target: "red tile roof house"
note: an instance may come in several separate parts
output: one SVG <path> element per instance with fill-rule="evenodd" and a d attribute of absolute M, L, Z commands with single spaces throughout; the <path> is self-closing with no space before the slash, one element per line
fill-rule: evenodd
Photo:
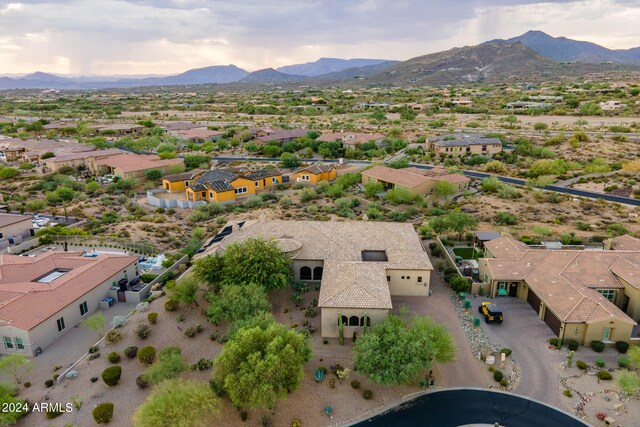
<path fill-rule="evenodd" d="M 193 128 L 185 130 L 174 131 L 173 133 L 178 136 L 196 143 L 203 143 L 208 141 L 213 142 L 221 139 L 224 134 L 224 132 L 209 129 L 205 127 L 201 127 L 199 128 Z"/>
<path fill-rule="evenodd" d="M 71 252 L 51 252 L 37 257 L 27 257 L 11 255 L 0 255 L 0 335 L 2 339 L 0 354 L 21 353 L 31 357 L 45 349 L 82 320 L 98 310 L 101 300 L 108 296 L 108 292 L 124 278 L 131 280 L 138 276 L 138 257 L 102 254 L 95 257 L 83 257 L 81 253 Z"/>
<path fill-rule="evenodd" d="M 305 129 L 295 129 L 291 130 L 278 130 L 274 131 L 268 130 L 259 131 L 255 140 L 256 144 L 266 144 L 272 141 L 277 141 L 281 144 L 292 141 L 292 140 L 306 136 L 309 131 Z"/>
<path fill-rule="evenodd" d="M 159 170 L 164 174 L 167 173 L 169 167 L 182 164 L 182 160 L 178 159 L 161 159 L 156 155 L 141 155 L 128 153 L 119 155 L 111 156 L 107 158 L 91 161 L 89 165 L 92 172 L 97 175 L 112 174 L 123 179 L 130 178 L 143 179 L 145 171 L 154 169 Z"/>
<path fill-rule="evenodd" d="M 381 146 L 385 138 L 384 135 L 377 133 L 373 134 L 352 132 L 337 132 L 333 133 L 324 133 L 316 140 L 322 142 L 340 142 L 344 145 L 354 146 L 357 144 L 364 144 L 368 142 L 375 142 L 377 147 Z"/>

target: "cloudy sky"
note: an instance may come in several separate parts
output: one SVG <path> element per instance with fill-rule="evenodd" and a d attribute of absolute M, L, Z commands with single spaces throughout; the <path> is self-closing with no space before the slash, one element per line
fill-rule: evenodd
<path fill-rule="evenodd" d="M 596 42 L 610 48 L 628 48 L 640 45 L 640 0 L 535 1 L 531 0 L 186 0 L 0 0 L 0 74 L 40 71 L 71 74 L 173 74 L 192 68 L 213 65 L 235 64 L 250 71 L 315 60 L 321 57 L 405 59 L 458 46 L 471 45 L 495 38 L 509 38 L 533 29 L 542 30 L 552 35 Z"/>

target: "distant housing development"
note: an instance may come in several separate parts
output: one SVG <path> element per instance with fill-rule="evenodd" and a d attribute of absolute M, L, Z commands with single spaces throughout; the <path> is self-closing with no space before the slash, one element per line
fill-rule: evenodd
<path fill-rule="evenodd" d="M 84 257 L 81 253 L 61 252 L 51 252 L 35 257 L 28 257 L 9 255 L 0 255 L 0 332 L 3 342 L 0 354 L 23 353 L 29 356 L 37 355 L 45 349 L 63 334 L 72 329 L 82 320 L 98 310 L 101 301 L 108 296 L 110 290 L 127 283 L 138 276 L 138 257 L 102 254 L 95 257 Z"/>
<path fill-rule="evenodd" d="M 338 337 L 340 321 L 344 326 L 344 337 L 352 337 L 354 333 L 361 334 L 365 327 L 381 323 L 388 315 L 393 306 L 391 297 L 400 295 L 425 296 L 429 294 L 430 277 L 433 267 L 412 224 L 398 223 L 348 221 L 343 222 L 287 221 L 248 221 L 227 225 L 231 232 L 211 251 L 222 251 L 230 244 L 252 238 L 261 238 L 276 241 L 281 249 L 293 259 L 294 279 L 321 283 L 318 305 L 321 311 L 322 337 Z"/>
<path fill-rule="evenodd" d="M 502 151 L 502 144 L 500 140 L 496 138 L 488 138 L 481 135 L 463 134 L 459 135 L 451 135 L 434 139 L 428 142 L 428 148 L 441 155 L 450 155 L 457 156 L 478 154 L 490 156 Z"/>
<path fill-rule="evenodd" d="M 616 341 L 630 342 L 632 335 L 634 327 L 640 319 L 640 240 L 627 236 L 616 237 L 608 245 L 614 250 L 564 250 L 534 249 L 506 235 L 484 243 L 487 258 L 480 259 L 479 270 L 484 283 L 488 284 L 490 296 L 509 295 L 526 300 L 557 336 L 563 339 L 573 339 L 588 346 L 595 339 L 612 344 Z"/>
<path fill-rule="evenodd" d="M 432 194 L 437 183 L 443 181 L 451 183 L 457 191 L 462 191 L 469 188 L 470 179 L 460 174 L 452 174 L 443 168 L 434 168 L 429 170 L 412 167 L 411 168 L 395 169 L 382 166 L 375 166 L 362 172 L 362 183 L 366 184 L 373 181 L 382 183 L 384 189 L 403 188 L 410 191 L 416 195 L 428 195 Z"/>
<path fill-rule="evenodd" d="M 144 178 L 144 173 L 149 170 L 159 170 L 165 175 L 171 166 L 183 164 L 181 159 L 162 159 L 156 155 L 142 155 L 127 153 L 96 160 L 90 163 L 90 168 L 93 173 L 101 175 L 107 174 L 111 174 L 123 179 L 129 178 L 133 178 L 137 179 Z"/>
<path fill-rule="evenodd" d="M 187 201 L 203 201 L 223 203 L 233 202 L 237 199 L 253 195 L 261 189 L 267 188 L 283 182 L 282 172 L 275 168 L 266 168 L 255 171 L 238 172 L 227 169 L 215 169 L 204 171 L 199 170 L 165 177 L 163 181 L 163 188 L 169 192 L 179 192 L 184 191 Z"/>
<path fill-rule="evenodd" d="M 333 133 L 324 133 L 315 140 L 322 142 L 340 142 L 344 145 L 350 146 L 354 146 L 357 144 L 364 144 L 370 142 L 374 142 L 378 146 L 382 145 L 385 137 L 384 135 L 377 133 L 373 134 L 353 132 L 337 132 Z"/>

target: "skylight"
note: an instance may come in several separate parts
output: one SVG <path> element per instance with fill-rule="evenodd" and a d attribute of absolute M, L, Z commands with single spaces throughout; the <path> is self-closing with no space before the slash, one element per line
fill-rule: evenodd
<path fill-rule="evenodd" d="M 53 281 L 67 273 L 70 269 L 56 269 L 54 270 L 49 272 L 35 280 L 35 282 L 42 283 L 49 283 Z"/>

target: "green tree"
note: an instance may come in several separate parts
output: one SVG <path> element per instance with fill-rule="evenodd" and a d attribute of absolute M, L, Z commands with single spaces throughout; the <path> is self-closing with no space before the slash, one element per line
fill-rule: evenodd
<path fill-rule="evenodd" d="M 102 332 L 105 326 L 105 317 L 101 312 L 97 312 L 83 320 L 81 322 L 82 325 L 95 331 L 98 336 L 98 340 L 102 336 Z"/>
<path fill-rule="evenodd" d="M 214 381 L 226 391 L 235 406 L 243 408 L 254 408 L 261 407 L 273 409 L 277 401 L 298 388 L 303 377 L 303 365 L 310 359 L 311 349 L 305 335 L 294 331 L 284 325 L 273 322 L 264 329 L 259 326 L 238 330 L 232 339 L 225 346 L 215 362 Z"/>
<path fill-rule="evenodd" d="M 410 121 L 415 119 L 416 118 L 418 114 L 414 109 L 405 107 L 400 110 L 400 117 L 402 120 L 406 120 Z"/>
<path fill-rule="evenodd" d="M 90 181 L 92 182 L 87 183 L 85 188 L 88 193 L 93 194 L 97 193 L 100 189 L 101 187 L 99 183 L 95 181 Z"/>
<path fill-rule="evenodd" d="M 207 164 L 211 161 L 211 157 L 207 156 L 199 155 L 185 155 L 183 159 L 186 169 L 189 170 L 197 168 L 203 164 Z"/>
<path fill-rule="evenodd" d="M 197 307 L 198 293 L 200 288 L 196 279 L 190 276 L 187 276 L 175 281 L 167 283 L 167 289 L 169 294 L 169 298 L 175 301 L 189 305 L 195 304 Z"/>
<path fill-rule="evenodd" d="M 364 191 L 365 197 L 369 198 L 373 197 L 377 194 L 383 192 L 384 190 L 382 183 L 381 183 L 377 181 L 370 181 L 365 184 L 365 188 Z"/>
<path fill-rule="evenodd" d="M 209 305 L 207 312 L 208 320 L 212 323 L 217 324 L 221 321 L 232 322 L 247 319 L 261 312 L 267 312 L 271 310 L 271 305 L 264 290 L 261 286 L 252 283 L 236 286 L 224 286 L 218 294 L 212 293 L 208 293 Z"/>
<path fill-rule="evenodd" d="M 41 212 L 45 207 L 46 206 L 46 202 L 44 200 L 40 199 L 34 199 L 27 202 L 26 202 L 25 206 L 28 211 L 35 213 Z"/>
<path fill-rule="evenodd" d="M 534 130 L 541 132 L 548 129 L 548 125 L 545 123 L 541 122 L 537 122 L 533 124 Z"/>
<path fill-rule="evenodd" d="M 163 175 L 162 171 L 161 171 L 157 169 L 151 169 L 146 171 L 145 172 L 145 176 L 148 180 L 153 181 L 157 181 L 161 179 Z"/>
<path fill-rule="evenodd" d="M 292 277 L 292 263 L 290 258 L 280 250 L 276 241 L 269 241 L 262 239 L 250 238 L 242 242 L 236 242 L 226 247 L 222 256 L 222 268 L 219 274 L 209 271 L 213 268 L 220 268 L 219 263 L 212 258 L 206 257 L 196 262 L 196 270 L 199 277 L 218 278 L 221 285 L 231 285 L 251 283 L 259 284 L 267 291 L 284 287 L 289 283 Z M 216 284 L 208 281 L 210 285 Z"/>
<path fill-rule="evenodd" d="M 478 220 L 473 216 L 469 214 L 463 212 L 458 209 L 456 209 L 447 213 L 446 218 L 449 224 L 449 228 L 453 231 L 457 232 L 460 240 L 462 240 L 462 234 L 467 231 L 474 230 L 478 224 Z"/>
<path fill-rule="evenodd" d="M 11 179 L 19 175 L 20 173 L 18 169 L 10 167 L 4 167 L 0 165 L 0 179 Z"/>
<path fill-rule="evenodd" d="M 415 380 L 421 371 L 430 369 L 433 361 L 444 363 L 452 361 L 455 351 L 452 337 L 444 326 L 437 324 L 427 317 L 417 315 L 408 320 L 405 315 L 399 315 L 390 314 L 384 322 L 371 328 L 360 338 L 356 342 L 353 349 L 355 367 L 372 381 L 384 385 L 407 384 Z"/>
<path fill-rule="evenodd" d="M 11 404 L 20 405 L 17 407 L 23 407 L 25 401 L 15 398 L 18 392 L 17 388 L 7 383 L 0 383 L 0 406 L 4 408 Z M 14 424 L 20 420 L 27 412 L 4 410 L 0 412 L 0 426 L 9 426 Z"/>
<path fill-rule="evenodd" d="M 7 355 L 3 355 L 0 359 L 0 371 L 9 374 L 16 382 L 16 384 L 20 384 L 23 377 L 29 373 L 33 369 L 34 365 L 32 361 L 26 356 L 22 354 L 9 354 Z"/>
<path fill-rule="evenodd" d="M 456 189 L 454 185 L 447 181 L 438 181 L 433 188 L 433 193 L 437 196 L 435 197 L 441 198 L 447 200 L 448 198 L 456 193 Z"/>
<path fill-rule="evenodd" d="M 288 168 L 294 168 L 300 166 L 301 162 L 299 158 L 295 154 L 284 152 L 280 157 L 281 162 L 283 167 Z"/>
<path fill-rule="evenodd" d="M 207 384 L 195 380 L 174 379 L 163 382 L 155 387 L 143 404 L 139 406 L 133 416 L 133 427 L 200 427 L 206 425 L 212 425 L 211 418 L 216 416 L 220 410 L 220 402 Z"/>
<path fill-rule="evenodd" d="M 193 276 L 201 283 L 205 283 L 211 286 L 217 286 L 220 282 L 223 276 L 222 273 L 224 266 L 224 260 L 220 254 L 217 253 L 213 255 L 208 255 L 196 261 L 193 267 Z"/>

